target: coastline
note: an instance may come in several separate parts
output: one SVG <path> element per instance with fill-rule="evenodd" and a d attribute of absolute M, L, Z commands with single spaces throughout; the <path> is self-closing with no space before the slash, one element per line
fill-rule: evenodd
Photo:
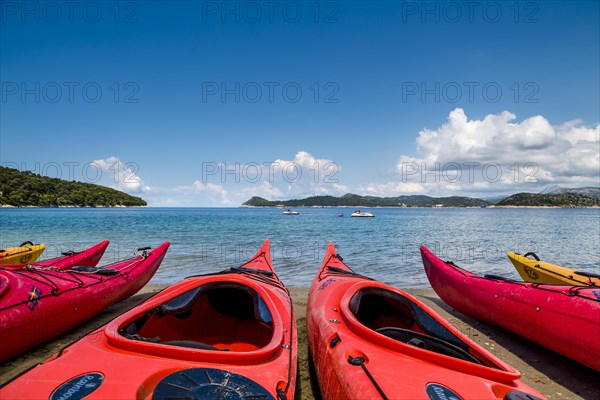
<path fill-rule="evenodd" d="M 280 210 L 287 207 L 297 209 L 598 209 L 600 206 L 595 205 L 591 206 L 518 206 L 505 205 L 498 206 L 496 205 L 482 206 L 408 206 L 404 207 L 400 206 L 322 206 L 259 206 L 245 205 L 226 207 L 183 207 L 141 206 L 126 206 L 122 205 L 108 206 L 103 205 L 89 206 L 65 205 L 52 207 L 28 205 L 26 206 L 15 206 L 7 204 L 0 204 L 0 208 L 5 209 L 52 209 L 63 208 L 67 209 L 78 208 L 86 209 L 99 208 L 125 208 L 129 209 L 144 208 L 217 208 L 268 209 Z"/>
<path fill-rule="evenodd" d="M 432 289 L 404 289 L 440 314 L 467 336 L 521 372 L 523 381 L 550 399 L 593 399 L 600 398 L 600 388 L 597 384 L 600 374 L 577 363 L 506 331 L 480 323 L 453 310 L 442 302 Z M 8 380 L 45 360 L 64 347 L 89 333 L 163 289 L 166 285 L 149 284 L 132 297 L 107 309 L 91 320 L 47 343 L 0 365 L 0 385 Z M 298 379 L 295 399 L 318 399 L 318 385 L 309 365 L 308 346 L 306 335 L 306 307 L 309 289 L 302 287 L 291 287 L 290 291 L 293 299 L 298 328 Z"/>
<path fill-rule="evenodd" d="M 37 206 L 30 205 L 24 206 L 16 206 L 5 204 L 1 204 L 0 208 L 28 208 L 45 209 L 68 208 L 151 208 L 148 206 L 126 206 L 122 205 L 108 206 L 104 205 L 88 206 L 66 205 L 56 206 L 55 207 Z"/>

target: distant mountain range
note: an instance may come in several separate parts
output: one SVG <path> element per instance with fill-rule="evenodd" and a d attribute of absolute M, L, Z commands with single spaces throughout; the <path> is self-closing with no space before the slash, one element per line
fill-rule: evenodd
<path fill-rule="evenodd" d="M 281 205 L 288 207 L 355 207 L 432 207 L 436 206 L 457 207 L 479 207 L 492 205 L 484 200 L 458 196 L 438 198 L 421 195 L 386 197 L 364 196 L 349 193 L 340 197 L 330 196 L 314 196 L 303 199 L 285 200 L 277 201 L 270 201 L 260 197 L 254 197 L 243 203 L 243 206 L 268 207 L 273 207 Z"/>
<path fill-rule="evenodd" d="M 488 207 L 492 206 L 505 207 L 596 207 L 600 206 L 600 188 L 594 187 L 577 188 L 569 189 L 556 186 L 547 188 L 541 193 L 520 193 L 505 197 L 506 196 L 484 199 L 457 196 L 447 197 L 432 197 L 424 195 L 416 195 L 389 197 L 361 196 L 349 193 L 340 197 L 330 196 L 313 196 L 302 199 L 282 200 L 269 200 L 256 196 L 243 203 L 243 207 L 275 207 L 279 206 L 288 207 L 365 207 Z"/>

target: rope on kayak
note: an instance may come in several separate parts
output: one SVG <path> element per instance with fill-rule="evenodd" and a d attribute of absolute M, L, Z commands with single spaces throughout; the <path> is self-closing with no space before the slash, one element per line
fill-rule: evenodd
<path fill-rule="evenodd" d="M 339 268 L 331 266 L 328 266 L 327 269 L 329 273 L 329 275 L 334 275 L 338 274 L 339 275 L 350 276 L 367 280 L 371 281 L 375 280 L 371 278 L 357 273 L 351 270 L 349 271 Z"/>
<path fill-rule="evenodd" d="M 333 275 L 338 274 L 346 276 L 350 276 L 364 279 L 369 280 L 373 280 L 373 279 L 355 272 L 346 264 L 343 261 L 343 257 L 336 253 L 329 256 L 329 257 L 324 263 L 326 266 L 332 258 L 337 258 L 345 267 L 346 265 L 347 270 L 340 268 L 332 266 L 328 266 L 320 270 L 318 278 L 320 282 L 322 280 L 325 278 L 321 275 L 326 272 L 327 275 Z"/>
<path fill-rule="evenodd" d="M 472 276 L 472 278 L 479 279 L 483 279 L 490 280 L 488 279 L 500 280 L 504 282 L 525 287 L 530 287 L 536 289 L 560 294 L 571 297 L 580 297 L 587 300 L 591 301 L 600 302 L 600 299 L 587 296 L 581 294 L 580 291 L 593 290 L 591 289 L 597 290 L 597 286 L 570 286 L 568 292 L 560 289 L 562 286 L 563 290 L 565 286 L 558 285 L 558 289 L 551 286 L 557 286 L 540 283 L 533 283 L 518 281 L 511 280 L 506 278 L 498 279 L 503 277 L 499 277 L 487 275 L 485 276 Z"/>
<path fill-rule="evenodd" d="M 265 283 L 283 290 L 290 298 L 291 296 L 288 290 L 279 279 L 275 273 L 272 265 L 269 261 L 264 252 L 260 252 L 260 253 L 239 267 L 234 268 L 230 268 L 229 272 L 240 273 L 244 274 L 253 279 Z M 243 267 L 246 265 L 259 258 L 259 257 L 263 257 L 265 262 L 271 271 L 272 272 Z"/>
<path fill-rule="evenodd" d="M 597 286 L 592 280 L 592 278 L 600 278 L 600 276 L 593 274 L 585 273 L 587 272 L 574 271 L 573 274 L 577 274 L 588 278 L 588 281 L 578 279 L 572 275 L 566 275 L 544 267 L 539 264 L 535 264 L 535 268 L 545 272 L 545 273 L 563 278 L 565 278 L 578 283 L 583 284 L 587 286 Z"/>
<path fill-rule="evenodd" d="M 388 398 L 374 378 L 366 366 L 364 357 L 355 357 L 349 356 L 348 363 L 355 366 L 360 366 L 374 386 L 378 392 L 384 400 L 388 400 Z"/>
<path fill-rule="evenodd" d="M 11 271 L 14 275 L 19 275 L 50 288 L 50 293 L 39 296 L 37 299 L 40 299 L 79 289 L 83 287 L 89 287 L 120 277 L 128 275 L 131 271 L 122 272 L 120 269 L 117 274 L 108 277 L 104 275 L 100 276 L 96 276 L 96 274 L 90 273 L 71 271 L 66 271 L 54 268 L 50 269 L 46 268 L 30 267 L 26 267 L 22 270 L 15 270 Z M 55 280 L 65 281 L 75 284 L 75 286 L 65 289 L 59 292 L 59 287 Z M 19 302 L 11 304 L 1 308 L 0 311 L 28 303 L 30 299 L 25 299 Z M 142 260 L 135 260 L 121 269 L 126 269 L 130 268 L 135 269 Z M 93 281 L 86 284 L 80 277 L 85 277 Z M 59 274 L 49 274 L 49 272 L 56 272 Z"/>
<path fill-rule="evenodd" d="M 329 261 L 333 258 L 338 258 L 343 264 L 343 260 L 340 255 L 334 254 L 333 254 L 329 256 L 329 257 L 324 263 L 325 265 L 329 263 Z M 326 270 L 324 269 L 322 269 L 319 274 L 319 280 L 321 280 L 324 278 L 320 275 Z M 349 267 L 350 271 L 352 271 Z M 330 268 L 332 267 L 327 267 Z"/>

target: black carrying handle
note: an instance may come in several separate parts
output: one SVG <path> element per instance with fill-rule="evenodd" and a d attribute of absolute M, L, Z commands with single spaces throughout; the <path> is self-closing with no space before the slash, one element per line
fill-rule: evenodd
<path fill-rule="evenodd" d="M 497 275 L 491 274 L 487 274 L 482 277 L 486 279 L 505 281 L 508 282 L 515 282 L 514 280 L 509 278 Z"/>
<path fill-rule="evenodd" d="M 69 251 L 65 252 L 61 252 L 61 255 L 65 256 L 69 256 L 77 254 L 76 252 L 72 251 Z"/>
<path fill-rule="evenodd" d="M 536 261 L 540 261 L 540 258 L 533 252 L 529 252 L 525 254 L 524 257 L 529 258 L 527 257 L 532 256 Z"/>
<path fill-rule="evenodd" d="M 30 246 L 34 246 L 34 242 L 33 244 L 31 241 L 28 241 L 21 243 L 18 247 Z"/>
<path fill-rule="evenodd" d="M 145 247 L 141 247 L 136 250 L 138 251 L 143 251 L 150 250 L 151 248 L 151 246 L 147 246 Z"/>
<path fill-rule="evenodd" d="M 600 279 L 600 274 L 591 273 L 582 271 L 575 271 L 576 274 L 591 278 L 596 278 Z"/>
<path fill-rule="evenodd" d="M 273 272 L 269 271 L 265 271 L 251 268 L 239 267 L 231 267 L 230 270 L 236 272 L 247 272 L 259 274 L 267 276 L 273 276 L 274 274 Z"/>

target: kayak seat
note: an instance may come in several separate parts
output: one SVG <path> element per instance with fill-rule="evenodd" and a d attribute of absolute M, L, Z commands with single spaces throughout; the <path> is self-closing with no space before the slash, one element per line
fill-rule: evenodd
<path fill-rule="evenodd" d="M 384 327 L 376 330 L 376 332 L 392 339 L 418 347 L 434 352 L 455 358 L 479 364 L 482 364 L 482 362 L 461 348 L 445 341 L 428 335 L 406 329 L 391 327 Z"/>
<path fill-rule="evenodd" d="M 231 282 L 213 282 L 195 288 L 179 295 L 152 309 L 120 330 L 120 334 L 126 337 L 137 335 L 142 338 L 160 337 L 159 344 L 208 350 L 219 350 L 228 349 L 233 352 L 246 352 L 262 348 L 269 343 L 273 335 L 273 321 L 272 316 L 262 297 L 253 289 L 245 285 Z"/>
<path fill-rule="evenodd" d="M 194 341 L 186 340 L 180 340 L 162 341 L 159 337 L 151 338 L 142 337 L 137 334 L 124 334 L 128 339 L 140 341 L 153 343 L 157 343 L 174 346 L 192 348 L 199 349 L 208 350 L 229 351 L 229 349 L 219 349 L 213 346 L 207 344 Z"/>
<path fill-rule="evenodd" d="M 461 340 L 419 306 L 407 298 L 395 292 L 375 287 L 369 287 L 358 290 L 351 299 L 348 305 L 350 310 L 362 324 L 375 331 L 380 328 L 410 328 L 410 331 L 420 332 L 447 342 L 464 350 L 468 350 L 469 346 Z"/>
<path fill-rule="evenodd" d="M 220 349 L 204 343 L 188 340 L 174 340 L 170 341 L 159 341 L 158 343 L 167 345 L 190 348 L 208 350 L 220 350 Z"/>

